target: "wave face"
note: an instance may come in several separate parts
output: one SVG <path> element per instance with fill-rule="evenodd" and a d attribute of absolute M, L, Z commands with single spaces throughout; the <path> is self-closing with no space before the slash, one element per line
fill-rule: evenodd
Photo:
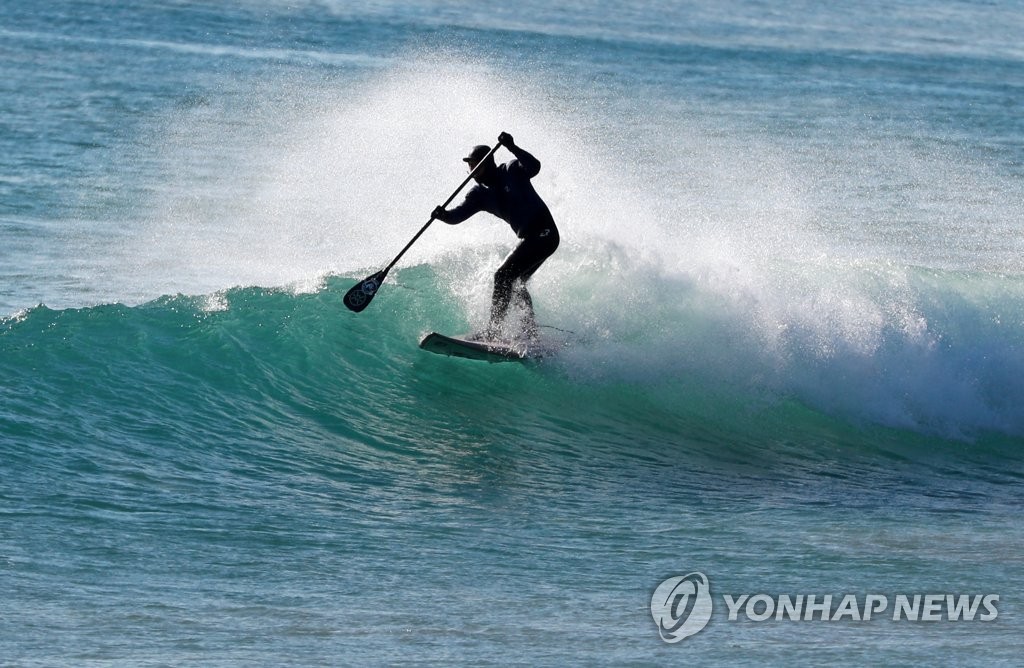
<path fill-rule="evenodd" d="M 311 292 L 243 287 L 199 297 L 166 297 L 137 306 L 112 305 L 60 310 L 39 306 L 4 320 L 0 332 L 5 418 L 25 442 L 128 442 L 152 429 L 171 440 L 245 444 L 268 436 L 290 443 L 325 437 L 324 425 L 335 425 L 346 443 L 415 438 L 440 428 L 435 440 L 453 436 L 450 400 L 433 404 L 418 396 L 422 385 L 442 387 L 457 373 L 459 391 L 504 409 L 495 433 L 528 422 L 539 433 L 566 434 L 585 441 L 600 433 L 611 442 L 660 441 L 665 425 L 673 425 L 684 442 L 689 429 L 745 432 L 751 441 L 774 441 L 778 434 L 760 424 L 800 407 L 812 425 L 825 418 L 838 430 L 874 427 L 961 440 L 1024 436 L 1024 360 L 1021 355 L 1023 292 L 1016 284 L 958 273 L 851 266 L 842 276 L 828 275 L 819 267 L 788 267 L 777 285 L 726 276 L 659 273 L 658 267 L 630 262 L 614 245 L 569 249 L 536 277 L 538 309 L 548 338 L 563 346 L 557 355 L 536 366 L 478 365 L 427 356 L 414 345 L 425 331 L 463 332 L 483 324 L 489 290 L 486 272 L 495 255 L 487 250 L 453 255 L 439 268 L 427 265 L 398 270 L 364 315 L 345 311 L 338 300 L 353 279 L 330 276 Z M 600 403 L 581 413 L 572 398 L 583 394 Z M 621 408 L 638 402 L 648 407 L 634 419 Z M 784 430 L 796 438 L 805 426 L 790 421 Z M 609 414 L 620 415 L 611 433 L 602 420 Z M 807 281 L 828 286 L 807 292 Z"/>

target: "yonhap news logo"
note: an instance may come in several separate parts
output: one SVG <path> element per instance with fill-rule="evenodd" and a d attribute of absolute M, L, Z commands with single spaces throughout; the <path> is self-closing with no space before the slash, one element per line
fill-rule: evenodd
<path fill-rule="evenodd" d="M 847 594 L 838 596 L 809 594 L 785 595 L 762 594 L 724 595 L 718 597 L 725 607 L 727 622 L 737 622 L 742 618 L 749 622 L 784 621 L 817 622 L 867 622 L 884 619 L 894 622 L 991 622 L 998 618 L 999 594 L 951 594 L 947 593 L 886 595 L 882 594 Z M 700 572 L 693 572 L 683 576 L 671 577 L 661 582 L 653 592 L 650 603 L 651 613 L 661 638 L 665 643 L 676 643 L 703 630 L 710 622 L 715 604 L 707 576 Z"/>
<path fill-rule="evenodd" d="M 713 606 L 708 580 L 704 574 L 697 572 L 682 576 L 672 577 L 662 582 L 655 591 L 651 600 L 651 612 L 658 627 L 662 640 L 668 643 L 678 642 L 701 631 L 710 620 Z"/>

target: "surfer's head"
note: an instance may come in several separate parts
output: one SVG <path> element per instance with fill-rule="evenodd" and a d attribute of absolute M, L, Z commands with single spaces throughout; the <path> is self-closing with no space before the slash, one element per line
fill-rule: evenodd
<path fill-rule="evenodd" d="M 476 145 L 463 160 L 468 166 L 471 171 L 483 160 L 485 163 L 474 177 L 477 182 L 485 182 L 493 173 L 496 168 L 490 147 L 483 145 Z"/>

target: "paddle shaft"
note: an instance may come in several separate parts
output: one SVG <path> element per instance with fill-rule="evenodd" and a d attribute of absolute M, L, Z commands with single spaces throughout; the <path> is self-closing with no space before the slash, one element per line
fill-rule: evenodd
<path fill-rule="evenodd" d="M 440 207 L 445 209 L 458 194 L 462 190 L 499 148 L 502 145 L 498 142 L 473 169 L 466 178 L 445 201 Z M 422 235 L 436 219 L 432 216 L 389 264 L 379 274 L 381 282 L 390 270 Z"/>

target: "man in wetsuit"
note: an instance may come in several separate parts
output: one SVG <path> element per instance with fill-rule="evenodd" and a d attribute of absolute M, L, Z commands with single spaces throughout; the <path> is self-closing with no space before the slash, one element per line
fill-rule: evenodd
<path fill-rule="evenodd" d="M 538 332 L 531 299 L 525 284 L 547 258 L 553 254 L 559 245 L 559 234 L 548 208 L 529 181 L 540 172 L 540 162 L 532 155 L 515 144 L 512 136 L 503 131 L 498 138 L 499 143 L 511 152 L 516 159 L 499 166 L 495 164 L 489 147 L 484 145 L 475 146 L 464 160 L 472 171 L 485 157 L 488 161 L 473 178 L 478 182 L 467 194 L 463 202 L 451 210 L 436 206 L 432 216 L 448 224 L 459 224 L 480 211 L 486 211 L 507 222 L 521 241 L 495 273 L 489 328 L 483 335 L 487 338 L 498 337 L 513 296 L 525 311 L 522 332 L 534 339 Z"/>

